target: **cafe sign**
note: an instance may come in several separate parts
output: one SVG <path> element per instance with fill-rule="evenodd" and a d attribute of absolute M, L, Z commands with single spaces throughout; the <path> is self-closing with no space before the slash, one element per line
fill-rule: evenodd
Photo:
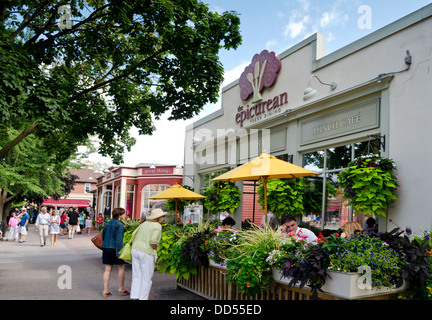
<path fill-rule="evenodd" d="M 309 119 L 300 123 L 301 133 L 301 145 L 305 145 L 341 136 L 355 133 L 379 127 L 379 99 L 374 99 L 374 100 L 362 103 L 356 106 L 341 109 L 335 112 Z"/>

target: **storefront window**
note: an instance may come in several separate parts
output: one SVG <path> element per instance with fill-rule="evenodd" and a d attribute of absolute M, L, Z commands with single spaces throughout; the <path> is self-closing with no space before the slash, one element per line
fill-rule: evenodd
<path fill-rule="evenodd" d="M 371 141 L 365 141 L 337 147 L 312 152 L 303 155 L 303 167 L 310 170 L 320 173 L 320 175 L 310 178 L 306 178 L 305 205 L 305 215 L 303 219 L 315 226 L 325 229 L 339 229 L 345 222 L 356 220 L 363 225 L 362 217 L 354 217 L 352 208 L 342 201 L 342 193 L 339 189 L 338 173 L 347 167 L 348 163 L 361 156 L 380 153 L 380 145 L 376 143 L 376 139 Z"/>
<path fill-rule="evenodd" d="M 201 193 L 206 189 L 210 187 L 213 183 L 211 180 L 228 171 L 229 170 L 224 170 L 222 171 L 214 172 L 201 175 L 201 180 L 200 193 Z"/>
<path fill-rule="evenodd" d="M 166 184 L 148 184 L 143 187 L 142 191 L 141 212 L 141 216 L 145 216 L 147 217 L 152 209 L 158 207 L 156 206 L 161 205 L 166 202 L 164 201 L 166 200 L 158 200 L 148 199 L 148 197 L 150 197 L 156 194 L 166 190 L 171 187 L 170 185 Z"/>
<path fill-rule="evenodd" d="M 128 184 L 126 188 L 126 210 L 127 216 L 132 217 L 133 217 L 134 199 L 135 189 L 135 185 Z"/>
<path fill-rule="evenodd" d="M 112 203 L 112 191 L 108 189 L 102 193 L 101 202 L 101 208 L 99 213 L 101 213 L 108 216 L 108 211 L 109 211 L 109 218 L 112 210 L 106 210 L 104 210 L 108 207 L 112 208 L 111 207 Z"/>
<path fill-rule="evenodd" d="M 122 187 L 118 186 L 116 188 L 115 203 L 116 201 L 115 206 L 116 208 L 121 207 L 120 203 L 121 193 L 121 188 Z"/>

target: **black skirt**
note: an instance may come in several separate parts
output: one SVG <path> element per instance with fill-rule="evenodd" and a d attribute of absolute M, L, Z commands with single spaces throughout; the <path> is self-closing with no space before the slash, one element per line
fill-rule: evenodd
<path fill-rule="evenodd" d="M 108 265 L 120 265 L 125 263 L 125 261 L 121 259 L 119 259 L 116 255 L 116 250 L 113 248 L 102 248 L 102 260 L 103 264 Z"/>

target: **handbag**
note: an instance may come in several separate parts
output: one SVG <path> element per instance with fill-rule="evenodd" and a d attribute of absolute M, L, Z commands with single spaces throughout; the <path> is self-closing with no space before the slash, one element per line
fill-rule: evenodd
<path fill-rule="evenodd" d="M 132 256 L 131 252 L 132 248 L 132 243 L 141 226 L 141 224 L 137 229 L 132 235 L 131 239 L 126 243 L 120 251 L 120 254 L 119 259 L 120 259 L 131 262 L 132 260 Z"/>
<path fill-rule="evenodd" d="M 103 244 L 102 232 L 100 232 L 95 236 L 91 239 L 91 240 L 96 247 L 102 250 L 102 242 Z"/>
<path fill-rule="evenodd" d="M 131 255 L 132 244 L 130 240 L 129 242 L 127 242 L 121 250 L 120 253 L 119 259 L 120 259 L 131 262 L 132 260 L 132 253 Z"/>

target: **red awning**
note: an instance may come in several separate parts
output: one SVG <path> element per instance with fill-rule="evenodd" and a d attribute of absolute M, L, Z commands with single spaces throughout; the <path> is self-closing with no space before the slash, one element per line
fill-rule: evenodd
<path fill-rule="evenodd" d="M 61 199 L 55 200 L 51 198 L 47 199 L 46 198 L 42 204 L 42 206 L 46 206 L 55 207 L 55 206 L 60 207 L 89 207 L 89 200 L 85 199 Z"/>

